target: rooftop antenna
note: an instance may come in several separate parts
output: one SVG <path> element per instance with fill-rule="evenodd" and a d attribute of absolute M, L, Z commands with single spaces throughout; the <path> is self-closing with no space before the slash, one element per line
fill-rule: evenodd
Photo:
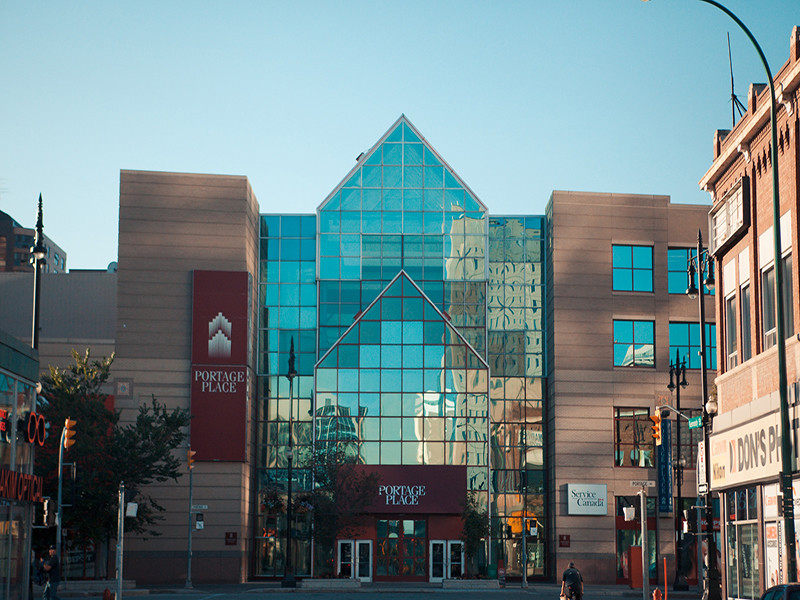
<path fill-rule="evenodd" d="M 730 38 L 729 31 L 727 37 L 729 60 L 731 91 L 732 117 L 732 129 L 736 123 L 736 112 L 738 111 L 740 119 L 745 111 L 746 113 L 746 108 L 737 97 L 734 90 L 734 78 L 733 74 L 731 53 Z"/>

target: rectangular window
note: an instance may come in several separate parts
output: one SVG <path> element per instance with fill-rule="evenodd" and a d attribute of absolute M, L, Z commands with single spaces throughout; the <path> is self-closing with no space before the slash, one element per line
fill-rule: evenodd
<path fill-rule="evenodd" d="M 613 291 L 630 291 L 653 292 L 653 246 L 612 245 L 613 269 Z"/>
<path fill-rule="evenodd" d="M 740 288 L 740 304 L 741 326 L 741 350 L 743 362 L 749 360 L 752 356 L 751 316 L 751 310 L 750 287 L 749 282 Z"/>
<path fill-rule="evenodd" d="M 784 324 L 784 339 L 794 335 L 794 306 L 792 292 L 793 288 L 792 271 L 792 254 L 787 254 L 781 259 L 782 269 L 782 287 Z"/>
<path fill-rule="evenodd" d="M 761 272 L 761 301 L 763 349 L 765 350 L 774 346 L 777 340 L 775 302 L 775 280 L 774 265 Z"/>
<path fill-rule="evenodd" d="M 700 335 L 700 323 L 670 322 L 669 327 L 670 352 L 669 356 L 675 356 L 677 352 L 681 359 L 686 358 L 687 368 L 696 369 L 701 368 L 700 350 L 701 346 Z M 707 323 L 705 328 L 706 356 L 706 368 L 716 370 L 716 325 Z"/>
<path fill-rule="evenodd" d="M 735 307 L 736 307 L 736 296 L 731 294 L 725 301 L 726 348 L 727 360 L 727 370 L 735 368 L 738 364 L 737 343 L 737 323 Z"/>
<path fill-rule="evenodd" d="M 651 425 L 649 409 L 645 408 L 615 408 L 615 465 L 631 467 L 654 467 L 654 445 L 651 433 Z"/>
<path fill-rule="evenodd" d="M 629 367 L 654 367 L 654 321 L 614 320 L 613 326 L 614 334 L 614 366 Z"/>
<path fill-rule="evenodd" d="M 688 273 L 689 260 L 697 255 L 696 249 L 690 248 L 668 248 L 668 294 L 685 294 L 689 286 Z M 714 290 L 704 286 L 703 291 L 705 295 L 714 295 Z M 699 283 L 695 274 L 694 284 L 696 288 Z"/>

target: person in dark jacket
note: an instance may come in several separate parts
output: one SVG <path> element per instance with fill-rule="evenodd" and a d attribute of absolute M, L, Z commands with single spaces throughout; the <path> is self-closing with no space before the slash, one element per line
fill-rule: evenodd
<path fill-rule="evenodd" d="M 570 562 L 568 567 L 564 572 L 562 578 L 561 596 L 564 597 L 566 596 L 573 597 L 577 600 L 582 600 L 583 592 L 583 579 L 581 573 L 575 566 L 574 562 Z"/>
<path fill-rule="evenodd" d="M 60 565 L 55 546 L 50 546 L 47 557 L 42 562 L 42 569 L 44 572 L 47 580 L 44 587 L 42 596 L 44 600 L 61 600 L 57 595 L 57 589 L 60 582 Z"/>

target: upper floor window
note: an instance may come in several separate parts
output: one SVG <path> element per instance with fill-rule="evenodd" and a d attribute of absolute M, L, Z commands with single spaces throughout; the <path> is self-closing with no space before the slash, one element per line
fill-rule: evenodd
<path fill-rule="evenodd" d="M 614 344 L 614 366 L 633 367 L 654 367 L 654 321 L 624 320 L 614 320 L 613 324 Z"/>
<path fill-rule="evenodd" d="M 749 282 L 740 287 L 739 301 L 740 305 L 741 325 L 741 357 L 743 362 L 749 360 L 752 356 L 752 339 L 751 328 L 752 324 L 751 317 L 751 295 Z"/>
<path fill-rule="evenodd" d="M 613 291 L 628 291 L 653 292 L 653 246 L 613 245 L 612 249 L 613 261 Z"/>
<path fill-rule="evenodd" d="M 724 196 L 720 202 L 715 205 L 710 214 L 711 240 L 712 251 L 716 253 L 722 248 L 737 240 L 749 225 L 749 206 L 750 202 L 749 193 L 749 178 L 745 176 L 740 179 Z"/>
<path fill-rule="evenodd" d="M 782 270 L 782 288 L 784 321 L 784 339 L 794 335 L 794 313 L 793 290 L 792 267 L 792 253 L 784 254 L 781 260 Z"/>
<path fill-rule="evenodd" d="M 737 340 L 737 330 L 738 322 L 736 316 L 736 297 L 734 293 L 725 299 L 725 321 L 726 341 L 727 369 L 732 369 L 736 367 L 738 363 Z"/>
<path fill-rule="evenodd" d="M 685 357 L 687 361 L 687 368 L 697 369 L 701 367 L 700 351 L 701 347 L 700 332 L 700 323 L 672 322 L 669 324 L 670 356 L 675 356 L 677 352 L 681 359 Z M 716 370 L 716 325 L 707 323 L 705 328 L 706 356 L 706 368 Z"/>
<path fill-rule="evenodd" d="M 762 338 L 764 350 L 768 349 L 775 345 L 777 340 L 777 324 L 775 306 L 775 273 L 773 265 L 763 270 L 761 274 L 761 299 L 762 321 Z"/>
<path fill-rule="evenodd" d="M 688 275 L 688 271 L 689 259 L 695 257 L 697 253 L 695 248 L 669 248 L 667 260 L 668 270 L 668 293 L 673 294 L 685 294 L 689 286 Z M 705 295 L 714 295 L 714 289 L 704 286 L 703 290 Z M 695 273 L 695 277 L 694 286 L 698 286 L 697 276 Z"/>
<path fill-rule="evenodd" d="M 653 446 L 649 408 L 615 408 L 615 432 L 615 466 L 644 467 L 654 467 Z"/>

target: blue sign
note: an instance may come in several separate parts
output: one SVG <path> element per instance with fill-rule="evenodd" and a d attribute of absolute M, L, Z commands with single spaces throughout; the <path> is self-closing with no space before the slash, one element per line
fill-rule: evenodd
<path fill-rule="evenodd" d="M 661 445 L 657 446 L 658 500 L 658 509 L 659 513 L 673 513 L 673 496 L 672 492 L 673 484 L 672 452 L 671 433 L 671 421 L 664 418 L 661 422 L 661 435 L 662 441 Z"/>

